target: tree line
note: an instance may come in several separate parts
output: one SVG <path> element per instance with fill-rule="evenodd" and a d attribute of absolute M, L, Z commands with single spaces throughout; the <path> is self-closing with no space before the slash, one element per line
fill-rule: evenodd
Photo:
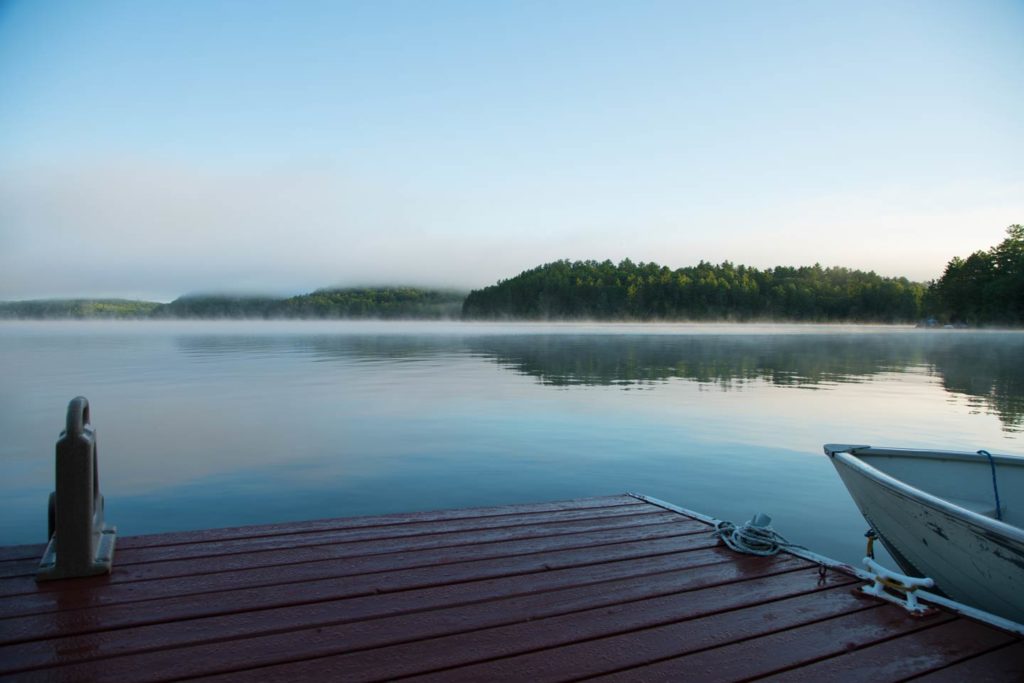
<path fill-rule="evenodd" d="M 901 322 L 918 319 L 927 286 L 901 278 L 882 277 L 874 273 L 838 267 L 777 267 L 765 270 L 727 262 L 716 265 L 702 261 L 696 266 L 673 269 L 654 263 L 634 263 L 628 259 L 616 264 L 610 261 L 558 261 L 529 270 L 513 278 L 470 293 L 463 306 L 464 318 L 570 318 L 648 320 L 729 320 L 744 321 L 765 319 L 824 322 L 851 321 Z"/>
<path fill-rule="evenodd" d="M 928 283 L 913 282 L 903 277 L 883 277 L 873 272 L 821 265 L 762 269 L 725 262 L 716 265 L 702 261 L 695 266 L 674 269 L 654 263 L 561 260 L 528 270 L 514 277 L 469 293 L 462 307 L 464 319 L 495 319 L 698 320 L 778 320 L 804 322 L 917 322 L 1018 326 L 1024 324 L 1024 225 L 1010 225 L 1006 240 L 986 251 L 979 251 L 965 259 L 954 256 L 939 279 Z"/>
<path fill-rule="evenodd" d="M 1024 225 L 1014 224 L 1006 229 L 1007 237 L 999 244 L 986 251 L 978 251 L 964 259 L 956 257 L 949 261 L 941 278 L 933 283 L 929 290 L 928 304 L 932 313 L 946 320 L 974 325 L 985 324 L 1017 326 L 1024 325 Z"/>

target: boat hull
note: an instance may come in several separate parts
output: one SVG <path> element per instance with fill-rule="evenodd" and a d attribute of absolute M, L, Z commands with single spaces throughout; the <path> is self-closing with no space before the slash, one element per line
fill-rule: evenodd
<path fill-rule="evenodd" d="M 1021 530 L 957 506 L 916 489 L 867 465 L 851 453 L 829 453 L 835 467 L 862 514 L 905 573 L 932 578 L 940 590 L 951 598 L 1018 622 L 1024 622 L 1024 534 Z"/>

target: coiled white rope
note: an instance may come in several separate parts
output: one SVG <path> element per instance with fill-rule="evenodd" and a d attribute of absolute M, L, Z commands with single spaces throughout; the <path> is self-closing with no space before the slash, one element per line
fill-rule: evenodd
<path fill-rule="evenodd" d="M 718 521 L 714 533 L 730 548 L 739 552 L 761 556 L 768 556 L 776 554 L 784 548 L 807 548 L 790 542 L 770 526 L 771 517 L 763 513 L 759 513 L 738 528 L 734 522 L 726 521 Z"/>

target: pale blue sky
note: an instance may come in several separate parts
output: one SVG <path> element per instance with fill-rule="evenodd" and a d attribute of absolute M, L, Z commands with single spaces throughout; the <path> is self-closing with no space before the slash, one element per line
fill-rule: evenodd
<path fill-rule="evenodd" d="M 404 2 L 17 2 L 0 0 L 0 299 L 82 295 L 172 298 L 180 293 L 210 290 L 296 292 L 333 284 L 404 283 L 477 287 L 556 258 L 652 260 L 675 267 L 725 259 L 760 267 L 809 264 L 843 265 L 924 280 L 939 276 L 946 260 L 999 242 L 1007 225 L 1024 219 L 1024 2 L 977 2 Z"/>

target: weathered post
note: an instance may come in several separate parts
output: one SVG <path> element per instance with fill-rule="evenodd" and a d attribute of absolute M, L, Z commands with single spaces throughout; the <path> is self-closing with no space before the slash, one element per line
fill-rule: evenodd
<path fill-rule="evenodd" d="M 65 430 L 56 444 L 56 491 L 50 496 L 49 515 L 49 542 L 36 575 L 36 581 L 89 576 L 108 573 L 111 569 L 117 530 L 104 524 L 104 500 L 99 489 L 96 435 L 90 421 L 89 405 L 86 398 L 78 396 L 69 403 Z"/>

